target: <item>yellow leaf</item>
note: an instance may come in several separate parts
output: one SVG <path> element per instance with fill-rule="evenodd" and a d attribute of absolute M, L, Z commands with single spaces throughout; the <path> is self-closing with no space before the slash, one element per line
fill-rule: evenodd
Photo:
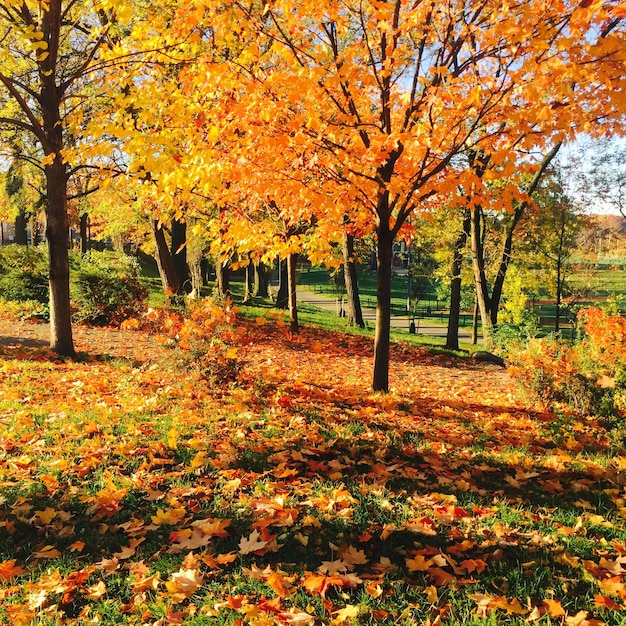
<path fill-rule="evenodd" d="M 86 588 L 86 593 L 84 593 L 84 598 L 91 600 L 98 600 L 107 593 L 106 585 L 104 581 L 100 581 L 95 585 Z"/>
<path fill-rule="evenodd" d="M 173 428 L 168 432 L 167 439 L 167 443 L 168 447 L 172 449 L 176 449 L 178 446 L 178 433 L 175 428 Z"/>
<path fill-rule="evenodd" d="M 331 625 L 343 623 L 349 619 L 356 618 L 359 614 L 360 610 L 358 606 L 352 605 L 347 605 L 347 606 L 339 610 L 335 613 L 335 617 L 330 622 Z"/>
<path fill-rule="evenodd" d="M 433 604 L 437 604 L 438 600 L 438 595 L 436 587 L 432 586 L 430 586 L 426 588 L 425 587 L 424 591 L 429 603 Z"/>
<path fill-rule="evenodd" d="M 36 524 L 48 525 L 56 515 L 58 513 L 50 507 L 47 507 L 44 511 L 39 510 L 35 511 L 32 521 Z"/>
<path fill-rule="evenodd" d="M 553 600 L 549 599 L 544 599 L 543 603 L 548 609 L 549 616 L 554 618 L 562 616 L 566 614 L 566 613 L 562 606 L 560 601 Z"/>
<path fill-rule="evenodd" d="M 171 575 L 169 581 L 165 584 L 174 602 L 181 602 L 191 596 L 201 587 L 203 580 L 203 575 L 198 569 L 180 569 L 179 571 Z"/>
<path fill-rule="evenodd" d="M 433 559 L 425 559 L 423 555 L 417 555 L 415 558 L 406 560 L 407 567 L 410 572 L 417 571 L 427 571 L 433 564 Z"/>
<path fill-rule="evenodd" d="M 181 521 L 186 516 L 186 510 L 183 508 L 172 508 L 167 510 L 159 509 L 155 515 L 151 517 L 152 523 L 158 526 L 163 525 L 174 525 Z"/>

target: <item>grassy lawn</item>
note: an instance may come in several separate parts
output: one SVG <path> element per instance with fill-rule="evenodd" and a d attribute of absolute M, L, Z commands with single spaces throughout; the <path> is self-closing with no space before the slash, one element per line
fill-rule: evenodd
<path fill-rule="evenodd" d="M 346 293 L 342 283 L 338 289 L 333 282 L 328 270 L 321 268 L 312 268 L 300 271 L 298 275 L 299 284 L 320 293 L 333 297 Z M 372 308 L 376 307 L 376 284 L 377 278 L 376 273 L 361 268 L 358 277 L 362 306 Z M 394 274 L 392 278 L 392 305 L 394 314 L 402 315 L 406 313 L 408 289 L 406 276 Z M 425 311 L 429 306 L 434 313 L 443 307 L 443 303 L 437 301 L 434 294 L 429 297 L 424 297 L 417 303 L 411 302 L 411 306 Z"/>
<path fill-rule="evenodd" d="M 396 345 L 392 353 L 390 394 L 370 393 L 371 338 L 310 327 L 292 338 L 281 320 L 262 307 L 216 335 L 227 345 L 203 344 L 216 359 L 237 360 L 236 375 L 221 383 L 204 380 L 206 360 L 199 351 L 181 355 L 144 334 L 129 332 L 102 355 L 106 330 L 81 362 L 55 360 L 45 348 L 5 345 L 0 354 L 0 624 L 130 624 L 239 625 L 306 624 L 457 625 L 512 624 L 624 624 L 626 552 L 624 431 L 607 431 L 596 421 L 528 406 L 501 370 L 407 344 Z M 13 326 L 4 320 L 2 336 Z"/>

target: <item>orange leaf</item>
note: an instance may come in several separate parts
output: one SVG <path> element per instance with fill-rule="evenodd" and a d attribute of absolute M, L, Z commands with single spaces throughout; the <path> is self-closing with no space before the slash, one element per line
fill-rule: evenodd
<path fill-rule="evenodd" d="M 59 558 L 61 555 L 60 551 L 50 545 L 46 545 L 33 553 L 33 557 L 38 559 Z"/>
<path fill-rule="evenodd" d="M 285 578 L 284 576 L 277 572 L 272 572 L 266 579 L 266 583 L 272 588 L 279 598 L 284 598 L 289 596 L 292 592 L 292 587 Z"/>
<path fill-rule="evenodd" d="M 544 599 L 543 604 L 548 608 L 548 612 L 550 616 L 555 618 L 557 617 L 566 615 L 566 613 L 559 601 L 548 599 Z"/>
<path fill-rule="evenodd" d="M 0 562 L 0 579 L 5 581 L 9 581 L 18 576 L 26 573 L 28 571 L 21 567 L 16 565 L 16 559 Z"/>
<path fill-rule="evenodd" d="M 622 610 L 626 607 L 616 602 L 607 596 L 602 595 L 594 595 L 595 602 L 596 606 L 605 608 L 613 610 Z"/>

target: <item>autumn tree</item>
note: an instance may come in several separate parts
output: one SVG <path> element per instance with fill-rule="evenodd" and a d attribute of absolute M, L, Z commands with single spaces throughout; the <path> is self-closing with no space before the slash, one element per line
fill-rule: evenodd
<path fill-rule="evenodd" d="M 559 142 L 540 160 L 538 169 L 531 175 L 523 176 L 523 170 L 505 181 L 500 180 L 492 186 L 486 185 L 481 191 L 483 200 L 479 203 L 468 197 L 469 209 L 469 235 L 477 305 L 482 324 L 483 338 L 488 347 L 491 345 L 492 337 L 498 322 L 498 315 L 503 296 L 506 277 L 512 260 L 514 239 L 520 229 L 524 216 L 531 205 L 533 196 L 537 190 L 548 168 L 560 149 Z M 500 230 L 499 242 L 491 253 L 496 267 L 492 280 L 489 279 L 485 236 L 487 215 L 488 211 L 496 215 Z M 474 168 L 480 183 L 490 174 L 491 156 L 483 153 L 475 162 Z M 511 191 L 518 192 L 511 197 Z"/>
<path fill-rule="evenodd" d="M 111 23 L 114 3 L 105 1 L 94 4 L 80 1 L 53 0 L 37 2 L 26 0 L 7 0 L 0 7 L 0 128 L 22 131 L 32 136 L 38 145 L 37 160 L 45 176 L 46 237 L 49 251 L 50 311 L 50 347 L 61 355 L 74 355 L 71 319 L 69 284 L 68 237 L 69 227 L 67 193 L 68 181 L 74 169 L 64 152 L 67 144 L 69 114 L 84 105 L 82 97 L 89 75 L 102 67 L 96 64 L 99 52 L 107 39 L 108 29 L 104 22 Z"/>
<path fill-rule="evenodd" d="M 385 392 L 389 386 L 391 261 L 393 244 L 412 213 L 429 206 L 458 186 L 471 191 L 477 177 L 466 155 L 477 151 L 488 153 L 495 164 L 514 168 L 518 152 L 573 133 L 575 127 L 619 120 L 620 103 L 614 81 L 623 81 L 623 45 L 616 28 L 623 13 L 613 2 L 572 4 L 556 0 L 512 6 L 489 0 L 432 2 L 381 1 L 355 2 L 277 0 L 263 5 L 234 3 L 230 12 L 221 7 L 212 14 L 214 28 L 234 29 L 246 44 L 227 69 L 238 77 L 223 84 L 237 85 L 238 128 L 243 154 L 251 144 L 246 125 L 268 123 L 255 136 L 256 143 L 281 138 L 274 156 L 265 163 L 266 170 L 284 170 L 285 148 L 299 145 L 304 172 L 314 173 L 326 196 L 352 214 L 352 219 L 376 231 L 378 258 L 377 310 L 373 388 Z M 302 185 L 311 185 L 311 176 L 301 176 Z M 279 119 L 286 132 L 276 134 Z"/>
<path fill-rule="evenodd" d="M 522 160 L 529 176 L 540 166 L 524 156 L 536 149 L 546 150 L 582 127 L 597 132 L 619 126 L 624 104 L 619 96 L 625 58 L 619 26 L 624 10 L 613 1 L 572 4 L 560 0 L 511 6 L 493 0 L 408 3 L 402 0 L 357 2 L 276 0 L 270 3 L 224 3 L 209 0 L 180 9 L 167 28 L 191 33 L 197 53 L 192 63 L 181 63 L 165 91 L 162 80 L 151 90 L 148 70 L 138 79 L 125 76 L 124 101 L 116 116 L 127 136 L 126 153 L 136 155 L 130 170 L 156 176 L 160 194 L 172 198 L 199 195 L 227 210 L 229 224 L 237 225 L 242 208 L 277 205 L 289 223 L 315 222 L 315 235 L 292 249 L 314 254 L 312 242 L 340 241 L 345 215 L 356 230 L 376 233 L 378 261 L 377 315 L 373 388 L 384 392 L 389 388 L 391 262 L 393 245 L 414 212 L 435 210 L 460 188 L 474 209 L 482 204 L 492 176 L 505 181 Z M 476 154 L 489 155 L 490 167 L 485 178 L 478 176 L 472 161 Z M 276 247 L 291 248 L 295 238 Z"/>
<path fill-rule="evenodd" d="M 564 293 L 567 279 L 571 273 L 569 262 L 577 246 L 578 238 L 585 225 L 585 219 L 580 210 L 564 191 L 564 186 L 558 172 L 553 171 L 537 194 L 536 203 L 537 209 L 530 215 L 526 229 L 526 250 L 534 254 L 543 277 L 551 280 L 551 285 L 547 285 L 549 293 L 555 297 L 555 314 L 554 331 L 559 332 L 562 313 Z"/>

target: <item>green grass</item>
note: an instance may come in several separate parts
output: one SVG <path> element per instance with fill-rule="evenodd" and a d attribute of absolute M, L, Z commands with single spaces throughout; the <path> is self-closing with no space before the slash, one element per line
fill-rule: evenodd
<path fill-rule="evenodd" d="M 298 274 L 298 284 L 308 288 L 315 292 L 335 298 L 345 294 L 345 289 L 342 283 L 338 288 L 334 283 L 329 271 L 322 268 L 312 268 L 308 270 L 301 270 Z M 402 315 L 407 313 L 408 287 L 408 276 L 393 274 L 391 284 L 391 301 L 393 314 Z M 369 308 L 376 308 L 377 273 L 360 268 L 358 275 L 358 283 L 362 306 Z M 435 294 L 426 294 L 417 303 L 411 294 L 411 307 L 417 309 L 423 316 L 428 307 L 435 313 L 443 308 L 443 303 L 437 300 Z"/>
<path fill-rule="evenodd" d="M 347 324 L 346 320 L 333 313 L 306 303 L 298 303 L 298 319 L 300 324 L 304 326 L 313 326 L 330 332 L 347 333 L 367 337 L 373 340 L 375 329 L 373 323 L 366 324 L 365 329 Z M 456 355 L 464 355 L 482 349 L 482 342 L 474 345 L 467 341 L 459 341 L 459 351 L 452 351 L 445 348 L 445 338 L 425 335 L 408 333 L 408 331 L 391 328 L 391 338 L 393 342 L 425 347 L 437 353 Z M 233 289 L 234 301 L 242 315 L 251 318 L 260 316 L 280 319 L 284 321 L 288 320 L 288 313 L 275 308 L 272 301 L 259 299 L 255 299 L 252 304 L 243 304 L 237 296 L 237 291 Z"/>

